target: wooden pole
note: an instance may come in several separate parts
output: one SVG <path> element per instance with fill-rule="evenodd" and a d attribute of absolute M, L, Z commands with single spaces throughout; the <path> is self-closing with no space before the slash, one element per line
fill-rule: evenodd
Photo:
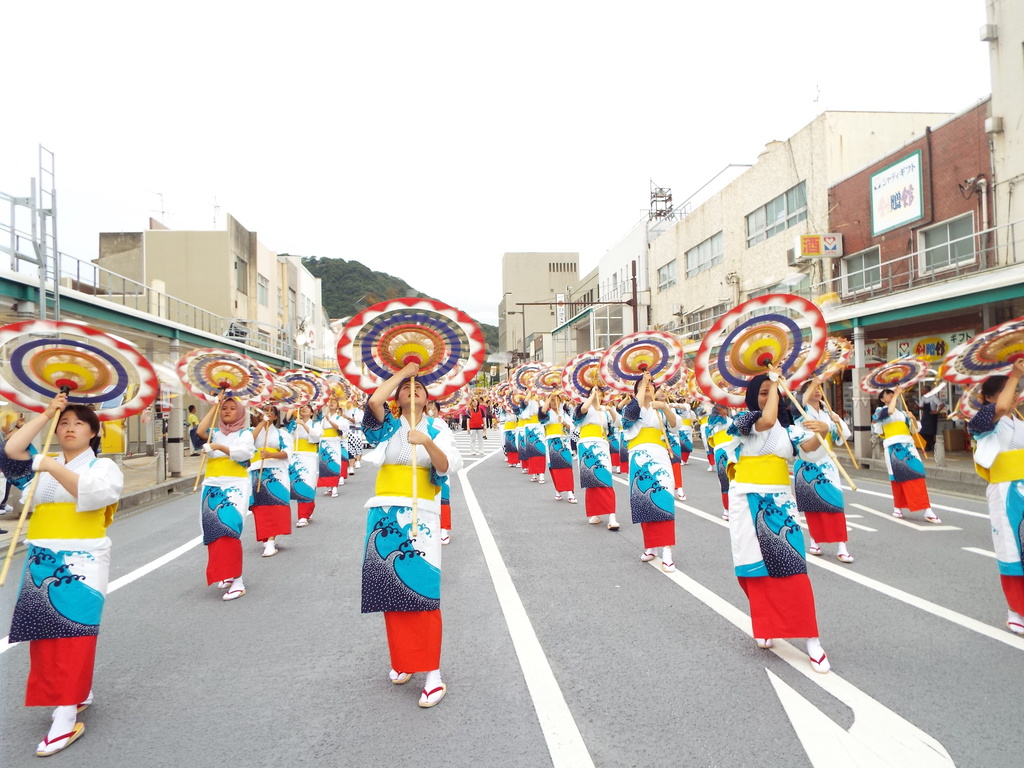
<path fill-rule="evenodd" d="M 204 450 L 201 460 L 201 462 L 193 488 L 193 494 L 197 490 L 204 472 L 207 459 L 209 453 Z M 206 445 L 210 444 L 212 436 L 212 432 L 218 420 L 222 401 L 218 400 L 210 427 L 208 427 L 208 431 Z"/>
<path fill-rule="evenodd" d="M 849 484 L 854 491 L 858 490 L 857 486 L 841 464 L 839 462 L 831 446 L 824 436 L 819 436 L 820 442 L 834 462 L 839 471 Z M 780 373 L 780 377 L 777 383 L 779 388 L 792 402 L 805 419 L 809 418 L 805 410 L 789 389 L 785 386 Z"/>
<path fill-rule="evenodd" d="M 903 405 L 904 411 L 906 414 L 911 435 L 920 434 L 915 425 L 916 420 L 911 412 L 902 392 L 900 394 L 900 399 Z M 920 449 L 925 459 L 928 458 L 926 450 L 922 447 Z"/>
<path fill-rule="evenodd" d="M 263 469 L 265 468 L 265 459 L 261 452 L 261 457 L 260 461 L 261 465 L 258 474 L 256 492 L 257 494 L 261 490 Z M 264 421 L 263 423 L 265 436 L 263 450 L 267 449 L 269 437 L 269 421 Z"/>
<path fill-rule="evenodd" d="M 843 444 L 856 470 L 860 470 L 859 465 L 849 445 L 849 443 L 844 437 Z M 835 412 L 834 411 L 825 394 L 824 387 L 819 383 L 819 388 L 821 389 L 822 399 L 829 413 Z"/>
<path fill-rule="evenodd" d="M 415 540 L 418 536 L 418 488 L 417 465 L 417 445 L 413 443 L 411 447 L 412 469 L 412 513 L 411 538 Z M 410 428 L 412 430 L 416 428 L 417 422 L 415 400 L 415 391 L 416 379 L 414 375 L 410 379 L 410 403 L 411 407 Z"/>
<path fill-rule="evenodd" d="M 34 475 L 29 488 L 22 502 L 22 510 L 13 536 L 10 543 L 0 575 L 0 588 L 4 583 L 13 557 L 14 551 L 19 540 L 27 518 L 38 482 L 41 473 L 37 471 Z M 48 452 L 57 425 L 62 412 L 58 411 L 53 418 L 44 445 L 41 455 L 45 456 Z"/>

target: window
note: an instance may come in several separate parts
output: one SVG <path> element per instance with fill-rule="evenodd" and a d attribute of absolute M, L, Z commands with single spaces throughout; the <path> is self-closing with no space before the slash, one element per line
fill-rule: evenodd
<path fill-rule="evenodd" d="M 973 216 L 969 214 L 949 221 L 919 233 L 919 246 L 924 255 L 920 267 L 923 272 L 931 272 L 949 268 L 966 263 L 972 263 L 975 259 L 973 235 Z"/>
<path fill-rule="evenodd" d="M 624 335 L 623 314 L 623 305 L 603 305 L 595 308 L 594 317 L 594 344 L 596 349 L 605 349 Z"/>
<path fill-rule="evenodd" d="M 686 252 L 686 277 L 692 277 L 723 262 L 724 256 L 724 239 L 722 231 L 714 235 L 693 248 Z"/>
<path fill-rule="evenodd" d="M 785 193 L 775 198 L 746 216 L 748 248 L 774 235 L 784 231 L 807 218 L 806 182 L 801 182 Z"/>
<path fill-rule="evenodd" d="M 269 307 L 269 279 L 258 273 L 257 280 L 257 301 L 262 306 Z"/>
<path fill-rule="evenodd" d="M 842 262 L 843 294 L 851 294 L 881 286 L 880 247 L 877 246 L 844 258 Z"/>
<path fill-rule="evenodd" d="M 236 256 L 235 263 L 236 290 L 244 294 L 247 294 L 248 285 L 247 268 L 247 262 Z"/>
<path fill-rule="evenodd" d="M 679 334 L 690 339 L 701 339 L 707 332 L 716 320 L 730 310 L 729 302 L 717 304 L 713 307 L 693 312 L 685 315 Z"/>
<path fill-rule="evenodd" d="M 658 291 L 661 292 L 666 290 L 676 284 L 676 260 L 674 259 L 658 269 Z"/>

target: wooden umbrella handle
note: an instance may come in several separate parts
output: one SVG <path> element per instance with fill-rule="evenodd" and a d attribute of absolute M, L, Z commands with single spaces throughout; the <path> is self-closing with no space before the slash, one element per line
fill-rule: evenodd
<path fill-rule="evenodd" d="M 208 452 L 204 450 L 201 460 L 201 463 L 194 483 L 193 492 L 195 492 L 198 488 L 205 469 L 205 465 L 207 461 Z M 210 444 L 212 437 L 212 430 L 218 419 L 222 401 L 218 401 L 216 407 L 213 419 L 211 425 L 208 429 L 206 445 Z"/>
<path fill-rule="evenodd" d="M 854 491 L 858 490 L 857 486 L 841 464 L 839 462 L 831 446 L 824 436 L 819 436 L 819 440 L 834 463 L 839 471 L 849 484 Z M 792 402 L 805 419 L 809 418 L 806 412 L 800 403 L 784 383 L 780 377 L 777 383 L 780 389 Z"/>
<path fill-rule="evenodd" d="M 849 445 L 848 441 L 844 439 L 843 444 L 846 449 L 855 469 L 859 470 L 860 468 L 858 463 Z M 822 386 L 822 399 L 830 413 L 834 412 L 834 411 L 828 400 Z"/>
<path fill-rule="evenodd" d="M 38 482 L 41 473 L 37 471 L 34 475 L 27 493 L 22 502 L 22 511 L 8 549 L 0 575 L 0 588 L 4 585 L 12 560 L 15 548 L 19 540 L 27 518 Z M 47 454 L 62 411 L 58 411 L 54 416 L 51 422 L 41 455 L 45 456 Z"/>
<path fill-rule="evenodd" d="M 418 535 L 418 503 L 417 448 L 417 444 L 412 444 L 411 448 L 412 468 L 412 513 L 411 538 L 416 539 Z M 416 409 L 415 402 L 415 391 L 416 379 L 414 375 L 410 379 L 410 402 L 411 406 L 410 429 L 415 430 L 417 423 Z"/>

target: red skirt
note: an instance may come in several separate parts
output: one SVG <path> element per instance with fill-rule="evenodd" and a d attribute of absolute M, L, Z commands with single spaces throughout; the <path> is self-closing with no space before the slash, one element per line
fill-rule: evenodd
<path fill-rule="evenodd" d="M 1019 614 L 1024 615 L 1024 576 L 1016 576 L 1000 575 L 1001 582 L 1005 597 L 1006 597 L 1009 609 Z"/>
<path fill-rule="evenodd" d="M 451 508 L 450 503 L 442 502 L 440 508 L 440 528 L 450 531 L 452 529 L 451 522 Z"/>
<path fill-rule="evenodd" d="M 528 460 L 527 461 L 528 474 L 533 475 L 541 475 L 545 473 L 546 469 L 546 456 L 540 455 L 542 456 L 536 456 Z"/>
<path fill-rule="evenodd" d="M 64 706 L 82 703 L 87 698 L 92 687 L 95 659 L 97 636 L 34 640 L 29 642 L 30 665 L 25 702 L 25 706 Z"/>
<path fill-rule="evenodd" d="M 349 472 L 349 460 L 345 459 L 340 462 L 340 478 L 344 480 L 348 478 Z"/>
<path fill-rule="evenodd" d="M 809 578 L 805 573 L 781 578 L 763 577 L 738 577 L 739 583 L 749 600 L 753 634 L 754 638 L 810 638 L 819 636 L 813 594 Z"/>
<path fill-rule="evenodd" d="M 514 465 L 519 463 L 519 459 L 518 452 L 512 451 L 506 452 L 506 460 L 509 465 Z"/>
<path fill-rule="evenodd" d="M 251 508 L 255 519 L 256 541 L 265 542 L 270 538 L 280 535 L 287 535 L 292 533 L 290 514 L 291 510 L 290 505 L 268 505 L 264 506 L 255 506 Z"/>
<path fill-rule="evenodd" d="M 645 523 L 641 523 L 641 526 L 645 548 L 652 548 L 664 546 L 674 546 L 676 542 L 675 527 L 675 520 L 665 521 Z"/>
<path fill-rule="evenodd" d="M 597 487 L 585 488 L 585 506 L 586 516 L 590 517 L 613 514 L 615 511 L 615 494 L 613 488 Z"/>
<path fill-rule="evenodd" d="M 574 492 L 574 477 L 572 467 L 568 468 L 550 469 L 550 472 L 555 490 L 560 493 L 563 492 Z"/>
<path fill-rule="evenodd" d="M 681 469 L 681 463 L 677 462 L 672 462 L 672 468 L 675 486 L 675 489 L 682 489 L 683 485 Z"/>
<path fill-rule="evenodd" d="M 810 536 L 816 543 L 848 542 L 848 534 L 845 513 L 825 512 L 804 512 Z"/>
<path fill-rule="evenodd" d="M 304 518 L 308 520 L 312 515 L 315 509 L 315 502 L 297 502 L 297 517 L 300 519 Z"/>
<path fill-rule="evenodd" d="M 242 575 L 243 554 L 242 545 L 240 539 L 224 536 L 213 541 L 207 546 L 208 562 L 206 573 L 208 585 L 224 580 L 237 578 Z"/>
<path fill-rule="evenodd" d="M 894 499 L 894 508 L 913 512 L 926 510 L 930 508 L 930 501 L 925 478 L 918 479 L 901 482 L 890 482 Z"/>
<path fill-rule="evenodd" d="M 392 669 L 400 672 L 411 673 L 432 671 L 440 668 L 440 661 L 442 630 L 441 610 L 411 612 L 385 611 L 384 616 Z"/>

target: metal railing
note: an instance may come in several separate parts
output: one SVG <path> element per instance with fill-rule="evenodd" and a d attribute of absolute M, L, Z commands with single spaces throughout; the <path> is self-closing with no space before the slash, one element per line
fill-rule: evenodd
<path fill-rule="evenodd" d="M 232 341 L 259 351 L 308 366 L 320 359 L 314 348 L 295 345 L 291 330 L 258 321 L 221 316 L 97 265 L 62 253 L 60 259 L 60 287 L 118 304 L 126 308 Z M 17 251 L 10 254 L 12 269 L 20 274 L 36 276 L 38 267 Z M 52 286 L 54 278 L 54 261 L 49 259 L 47 266 L 47 283 Z M 0 221 L 0 238 L 5 232 L 10 235 L 10 230 Z M 26 233 L 15 232 L 19 239 L 26 237 Z"/>
<path fill-rule="evenodd" d="M 881 258 L 852 271 L 848 269 L 849 260 L 841 259 L 824 262 L 825 277 L 801 290 L 786 290 L 811 299 L 828 296 L 834 304 L 853 304 L 884 296 L 888 296 L 935 284 L 950 282 L 975 274 L 1003 269 L 1022 263 L 1018 254 L 1024 254 L 1024 220 L 963 236 L 892 259 Z M 868 254 L 870 249 L 860 253 Z"/>

